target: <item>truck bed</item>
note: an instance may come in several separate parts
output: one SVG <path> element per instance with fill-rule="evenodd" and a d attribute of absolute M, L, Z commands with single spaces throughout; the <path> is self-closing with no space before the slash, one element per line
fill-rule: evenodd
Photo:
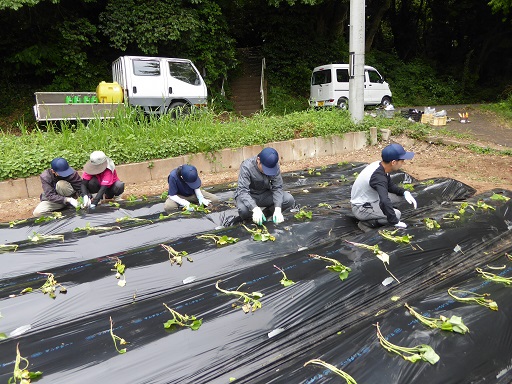
<path fill-rule="evenodd" d="M 100 119 L 106 119 L 115 117 L 117 111 L 124 108 L 124 103 L 65 103 L 66 96 L 80 96 L 81 100 L 85 96 L 96 96 L 96 92 L 35 92 L 36 103 L 33 107 L 36 121 L 84 120 L 99 118 Z"/>

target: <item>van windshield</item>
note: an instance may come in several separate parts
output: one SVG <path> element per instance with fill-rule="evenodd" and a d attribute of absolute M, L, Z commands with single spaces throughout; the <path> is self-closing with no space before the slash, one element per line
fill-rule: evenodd
<path fill-rule="evenodd" d="M 194 85 L 200 85 L 200 80 L 199 75 L 194 68 L 189 62 L 169 62 L 169 71 L 171 76 L 186 83 Z"/>
<path fill-rule="evenodd" d="M 331 69 L 326 69 L 328 70 L 321 70 L 313 72 L 311 82 L 312 85 L 318 85 L 330 83 L 332 82 L 331 73 Z"/>
<path fill-rule="evenodd" d="M 133 60 L 133 69 L 134 75 L 139 76 L 160 76 L 160 66 L 159 61 L 153 60 L 139 60 L 135 59 L 137 60 Z"/>

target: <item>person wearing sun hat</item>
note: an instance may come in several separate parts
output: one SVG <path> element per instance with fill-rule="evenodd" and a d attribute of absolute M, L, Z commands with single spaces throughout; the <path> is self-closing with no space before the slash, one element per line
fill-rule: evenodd
<path fill-rule="evenodd" d="M 124 191 L 124 183 L 118 178 L 114 162 L 101 151 L 95 151 L 90 154 L 90 159 L 83 167 L 81 191 L 83 199 L 82 207 L 86 207 L 95 208 L 103 197 L 110 199 L 116 196 L 120 196 Z M 96 194 L 94 198 L 91 199 L 93 194 Z"/>
<path fill-rule="evenodd" d="M 280 172 L 278 152 L 274 148 L 266 147 L 258 155 L 247 159 L 242 162 L 239 173 L 237 188 L 235 192 L 235 198 L 236 204 L 240 218 L 244 220 L 251 218 L 254 223 L 261 225 L 266 219 L 265 215 L 272 215 L 272 220 L 276 223 L 284 222 L 283 211 L 294 206 L 295 202 L 293 197 L 290 193 L 283 191 L 283 180 Z"/>
<path fill-rule="evenodd" d="M 219 201 L 218 197 L 211 193 L 200 189 L 202 183 L 196 167 L 188 164 L 184 164 L 171 171 L 168 177 L 168 196 L 164 205 L 164 210 L 168 213 L 180 207 L 189 208 L 190 203 L 208 206 L 213 202 L 217 202 Z"/>
<path fill-rule="evenodd" d="M 389 173 L 399 170 L 404 164 L 404 160 L 411 160 L 414 156 L 414 152 L 407 152 L 398 142 L 387 146 L 383 149 L 381 155 L 383 161 L 376 161 L 366 166 L 358 176 L 351 189 L 351 197 L 352 211 L 356 219 L 360 220 L 358 224 L 359 228 L 366 231 L 379 226 L 388 225 L 393 225 L 399 228 L 406 228 L 407 226 L 404 222 L 400 221 L 401 217 L 401 212 L 392 205 L 399 203 L 402 197 L 416 209 L 418 204 L 410 192 L 394 184 L 390 177 Z"/>
<path fill-rule="evenodd" d="M 68 164 L 67 160 L 61 157 L 57 157 L 52 160 L 50 164 L 50 168 L 42 172 L 40 176 L 43 192 L 40 196 L 40 202 L 33 212 L 34 217 L 39 217 L 51 212 L 63 209 L 68 206 L 76 207 L 78 203 L 76 199 L 79 195 L 81 191 L 81 186 L 82 180 L 78 173 Z"/>

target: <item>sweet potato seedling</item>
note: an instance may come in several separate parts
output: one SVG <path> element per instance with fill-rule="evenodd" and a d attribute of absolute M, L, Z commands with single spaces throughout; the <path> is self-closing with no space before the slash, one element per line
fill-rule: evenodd
<path fill-rule="evenodd" d="M 60 286 L 59 293 L 63 294 L 67 293 L 67 289 L 55 280 L 54 274 L 50 273 L 45 273 L 37 272 L 38 274 L 45 275 L 47 278 L 46 282 L 39 288 L 43 293 L 44 294 L 48 294 L 50 298 L 55 299 L 56 297 L 55 293 L 58 286 L 59 288 Z"/>
<path fill-rule="evenodd" d="M 84 231 L 88 233 L 86 234 L 90 234 L 92 232 L 102 232 L 114 230 L 118 230 L 122 229 L 118 226 L 91 226 L 89 222 L 87 222 L 85 227 L 77 227 L 73 229 L 73 232 L 79 232 Z"/>
<path fill-rule="evenodd" d="M 14 251 L 12 252 L 16 252 L 18 248 L 18 245 L 14 244 L 13 245 L 9 244 L 0 244 L 0 253 Z"/>
<path fill-rule="evenodd" d="M 34 220 L 34 223 L 38 224 L 48 222 L 55 220 L 60 219 L 63 217 L 61 212 L 53 212 L 48 216 L 43 216 L 39 217 Z"/>
<path fill-rule="evenodd" d="M 508 285 L 512 284 L 512 277 L 503 277 L 493 273 L 485 271 L 481 268 L 476 268 L 476 272 L 480 274 L 484 279 L 492 281 L 498 283 L 502 283 Z"/>
<path fill-rule="evenodd" d="M 294 215 L 295 218 L 299 220 L 311 220 L 312 218 L 312 211 L 306 211 L 305 209 L 301 208 L 300 208 L 299 212 Z"/>
<path fill-rule="evenodd" d="M 332 265 L 327 266 L 324 268 L 331 270 L 331 271 L 339 273 L 339 277 L 342 281 L 348 278 L 349 272 L 351 272 L 350 268 L 345 266 L 342 264 L 337 260 L 315 254 L 309 254 L 309 257 L 311 257 L 315 259 L 322 260 L 331 263 Z"/>
<path fill-rule="evenodd" d="M 147 223 L 153 223 L 153 221 L 149 219 L 137 218 L 136 217 L 124 216 L 124 217 L 115 219 L 117 220 L 115 221 L 119 223 L 124 222 L 132 222 L 144 224 Z"/>
<path fill-rule="evenodd" d="M 198 319 L 194 316 L 183 315 L 167 306 L 164 302 L 163 304 L 169 311 L 172 314 L 173 318 L 164 323 L 164 328 L 167 329 L 172 330 L 176 328 L 176 326 L 187 327 L 194 331 L 199 329 L 202 324 L 202 319 Z"/>
<path fill-rule="evenodd" d="M 345 380 L 347 384 L 357 384 L 357 383 L 354 378 L 347 373 L 328 363 L 319 359 L 314 359 L 307 361 L 304 365 L 304 367 L 310 364 L 313 364 L 317 365 L 322 366 L 330 370 L 334 373 L 340 376 Z"/>
<path fill-rule="evenodd" d="M 423 324 L 433 329 L 437 328 L 445 331 L 449 331 L 462 334 L 469 332 L 468 328 L 463 322 L 461 317 L 453 315 L 449 318 L 441 315 L 439 318 L 432 318 L 421 315 L 406 303 L 405 306 L 409 311 L 411 315 L 418 319 Z"/>
<path fill-rule="evenodd" d="M 398 229 L 392 231 L 388 230 L 379 230 L 379 234 L 386 239 L 392 241 L 396 243 L 400 243 L 409 244 L 411 240 L 413 237 L 413 235 L 406 234 L 401 236 L 394 235 L 398 232 Z"/>
<path fill-rule="evenodd" d="M 118 257 L 113 257 L 111 258 L 115 260 L 114 268 L 110 271 L 116 272 L 115 276 L 118 281 L 119 279 L 118 284 L 120 287 L 124 287 L 126 284 L 126 278 L 125 273 L 126 267 Z"/>
<path fill-rule="evenodd" d="M 17 225 L 20 224 L 24 223 L 28 221 L 28 219 L 24 219 L 20 220 L 14 220 L 9 222 L 9 227 L 12 228 Z"/>
<path fill-rule="evenodd" d="M 500 201 L 505 201 L 505 202 L 509 200 L 510 198 L 501 194 L 496 193 L 492 193 L 494 194 L 490 197 L 491 200 Z"/>
<path fill-rule="evenodd" d="M 255 229 L 251 229 L 246 226 L 246 225 L 242 224 L 243 227 L 252 235 L 252 239 L 256 241 L 262 241 L 260 242 L 271 241 L 275 241 L 275 237 L 268 232 L 268 230 L 265 225 L 262 224 L 260 229 L 255 224 L 253 225 L 257 228 Z"/>
<path fill-rule="evenodd" d="M 260 292 L 256 292 L 248 293 L 239 291 L 240 288 L 247 283 L 242 283 L 236 290 L 232 291 L 225 290 L 220 288 L 219 283 L 223 280 L 218 280 L 216 284 L 216 288 L 220 291 L 228 295 L 238 296 L 238 301 L 243 301 L 242 310 L 246 313 L 250 312 L 250 311 L 254 312 L 263 306 L 259 300 L 264 295 Z M 236 302 L 231 305 L 235 308 L 240 305 Z"/>
<path fill-rule="evenodd" d="M 424 222 L 427 229 L 440 229 L 441 227 L 439 223 L 435 220 L 430 218 L 424 218 L 423 221 Z"/>
<path fill-rule="evenodd" d="M 33 242 L 38 243 L 44 242 L 46 241 L 59 240 L 63 242 L 64 242 L 64 235 L 47 235 L 38 233 L 34 231 L 32 234 L 28 236 L 28 239 Z"/>
<path fill-rule="evenodd" d="M 169 254 L 169 259 L 172 266 L 175 263 L 180 266 L 182 266 L 183 260 L 183 256 L 185 256 L 189 262 L 193 262 L 192 258 L 190 257 L 186 251 L 177 251 L 172 247 L 164 244 L 160 244 Z"/>
<path fill-rule="evenodd" d="M 458 301 L 468 303 L 475 303 L 481 305 L 490 309 L 496 311 L 498 310 L 498 306 L 496 302 L 488 298 L 491 295 L 487 293 L 482 294 L 478 294 L 470 291 L 460 290 L 459 291 L 456 287 L 452 287 L 448 289 L 448 294 L 452 297 Z"/>
<path fill-rule="evenodd" d="M 197 238 L 202 239 L 209 240 L 213 240 L 217 246 L 221 246 L 229 244 L 233 244 L 237 242 L 240 239 L 236 238 L 230 237 L 226 235 L 221 235 L 223 236 L 211 234 L 205 234 L 203 235 L 197 236 Z"/>
<path fill-rule="evenodd" d="M 119 342 L 119 345 L 126 345 L 128 342 L 124 339 L 114 334 L 113 329 L 113 321 L 111 317 L 110 318 L 110 334 L 113 340 L 114 344 L 114 345 L 118 353 L 122 354 L 126 353 L 127 349 L 125 348 L 119 349 L 117 342 Z"/>
<path fill-rule="evenodd" d="M 18 382 L 21 384 L 30 384 L 32 380 L 37 379 L 42 376 L 43 373 L 41 371 L 31 372 L 27 369 L 30 364 L 28 359 L 21 356 L 19 349 L 19 342 L 16 348 L 16 357 L 14 367 L 13 376 L 8 380 L 8 384 L 17 384 Z"/>
<path fill-rule="evenodd" d="M 286 287 L 294 284 L 294 281 L 288 279 L 284 271 L 280 268 L 275 265 L 273 265 L 274 267 L 280 271 L 283 275 L 283 277 L 280 282 L 284 287 Z"/>
<path fill-rule="evenodd" d="M 390 275 L 399 283 L 401 282 L 391 273 L 392 272 L 388 269 L 387 265 L 389 265 L 389 255 L 386 253 L 380 250 L 378 244 L 372 246 L 364 244 L 365 243 L 358 243 L 345 240 L 348 243 L 355 246 L 372 251 L 383 263 L 385 268 Z"/>

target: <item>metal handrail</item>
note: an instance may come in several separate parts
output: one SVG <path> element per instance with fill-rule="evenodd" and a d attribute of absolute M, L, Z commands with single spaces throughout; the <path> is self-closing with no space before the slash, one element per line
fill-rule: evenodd
<path fill-rule="evenodd" d="M 262 65 L 260 83 L 260 94 L 262 110 L 266 108 L 265 88 L 265 76 L 266 62 L 264 57 L 262 60 Z"/>

